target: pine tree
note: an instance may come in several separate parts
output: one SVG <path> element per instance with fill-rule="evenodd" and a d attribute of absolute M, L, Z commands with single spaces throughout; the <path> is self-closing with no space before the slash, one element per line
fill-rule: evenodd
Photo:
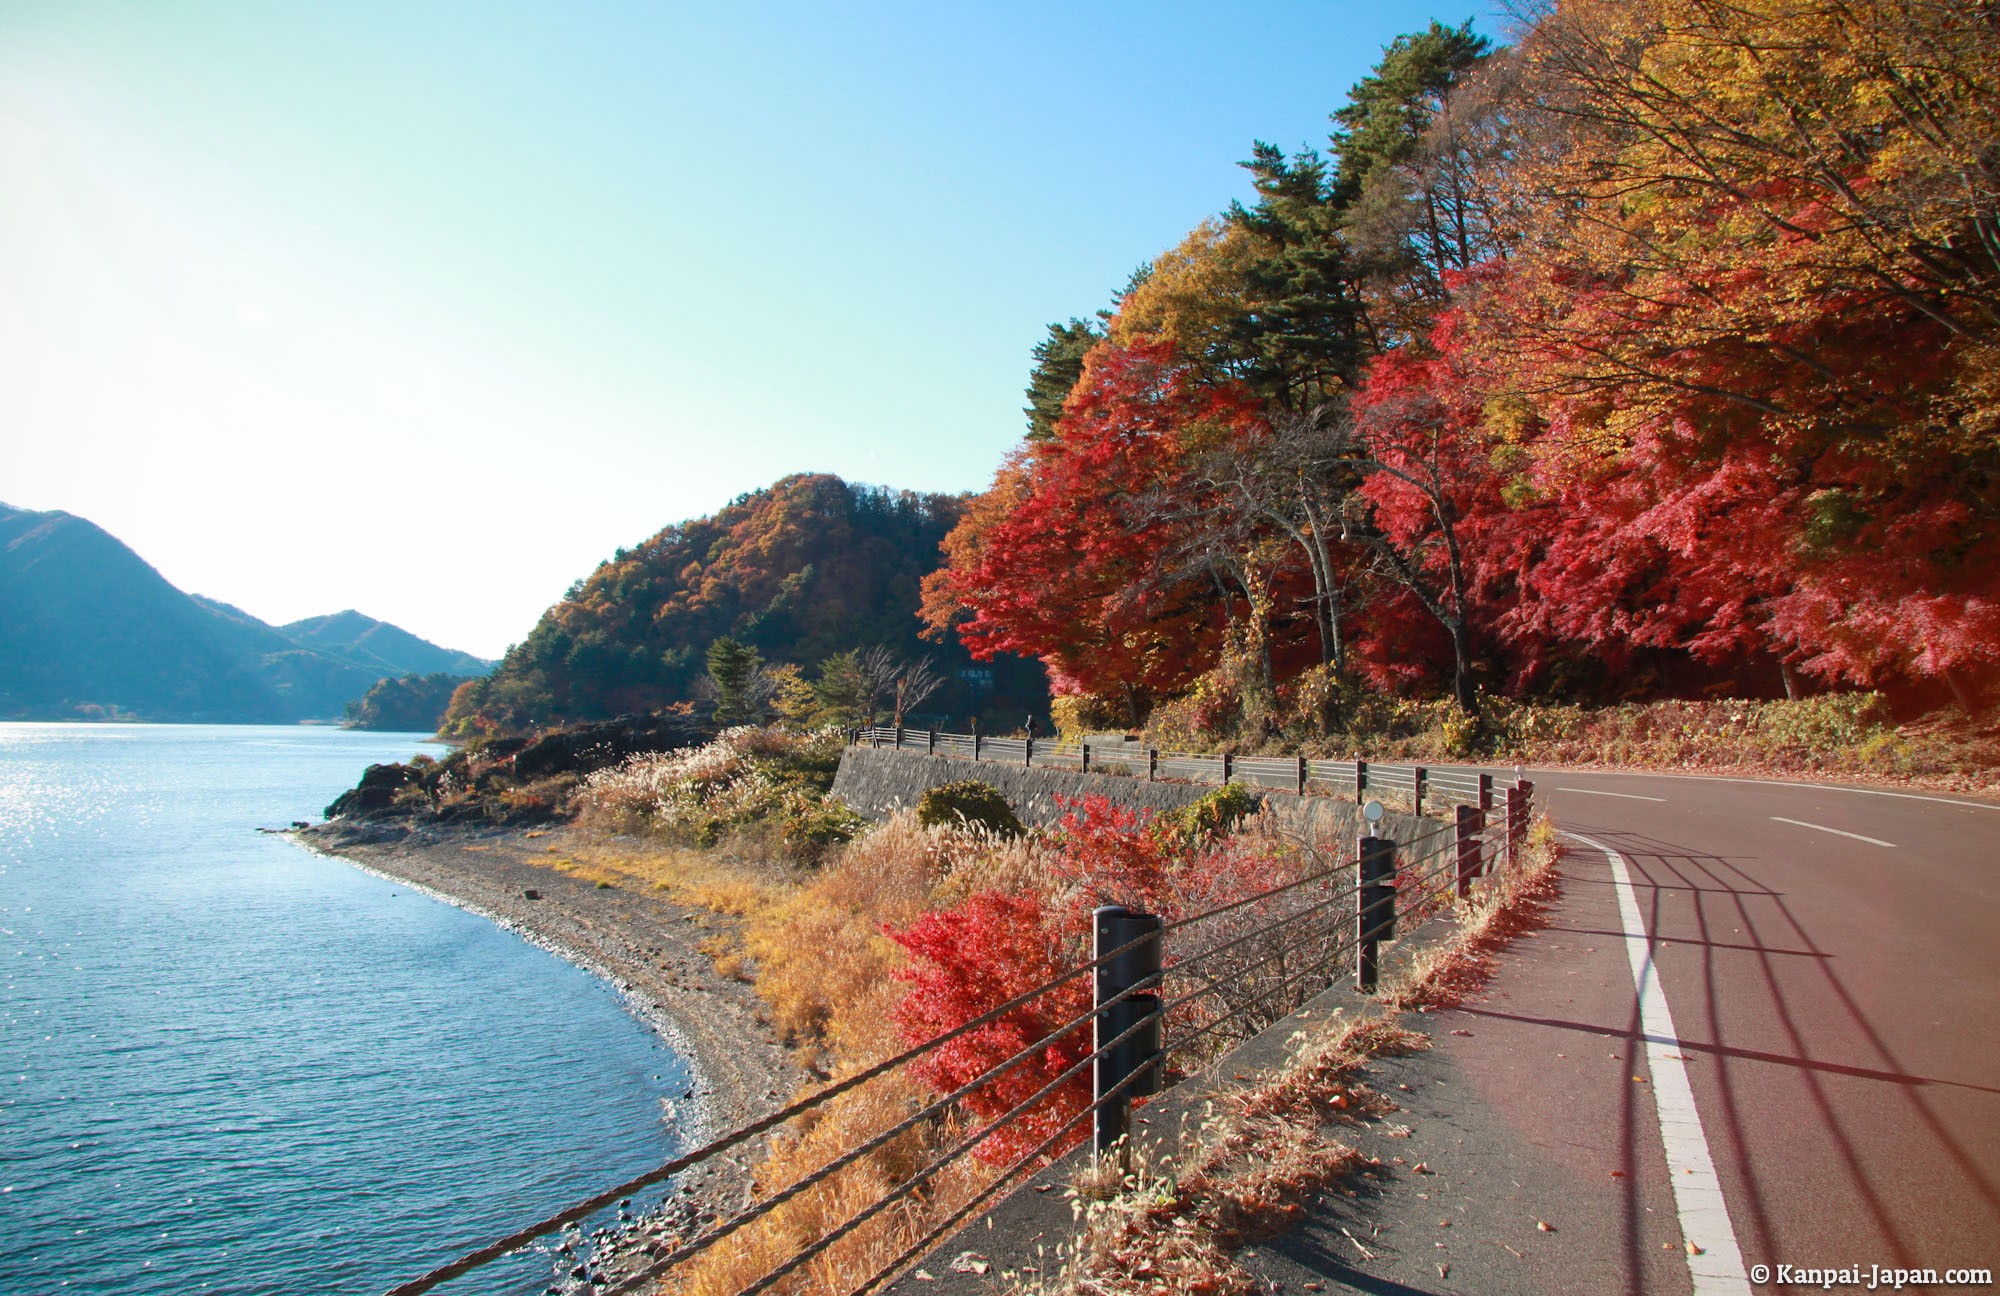
<path fill-rule="evenodd" d="M 706 655 L 708 673 L 717 690 L 715 715 L 718 722 L 726 725 L 745 723 L 755 719 L 756 701 L 756 685 L 762 672 L 762 657 L 756 650 L 725 636 L 711 643 Z"/>

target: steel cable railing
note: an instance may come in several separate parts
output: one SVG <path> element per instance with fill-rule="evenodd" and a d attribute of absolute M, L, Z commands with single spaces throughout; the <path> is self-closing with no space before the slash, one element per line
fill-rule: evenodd
<path fill-rule="evenodd" d="M 1165 1046 L 1165 1051 L 1184 1051 L 1194 1042 L 1247 1013 L 1249 1005 L 1235 1012 L 1192 1029 L 1173 1043 Z M 1286 978 L 1280 983 L 1279 990 L 1287 990 L 1301 983 L 1308 977 L 1323 970 L 1338 971 L 1338 964 L 1329 969 L 1324 966 L 1308 966 Z M 1361 945 L 1361 936 L 1351 938 L 1333 951 L 1334 958 Z M 1272 1020 L 1280 1019 L 1285 1014 L 1280 1014 Z M 1185 999 L 1199 996 L 1189 995 Z"/>
<path fill-rule="evenodd" d="M 932 1161 L 875 1202 L 801 1250 L 790 1259 L 740 1291 L 739 1296 L 755 1296 L 865 1223 L 897 1200 L 907 1196 L 971 1150 L 1041 1104 L 1096 1061 L 1147 1028 L 1150 1020 L 1142 1018 L 1044 1084 L 1040 1089 Z"/>
<path fill-rule="evenodd" d="M 1107 1104 L 1126 1100 L 1128 1090 L 1137 1084 L 1143 1072 L 1134 1071 L 1112 1086 L 1101 1096 L 1072 1116 L 1035 1148 L 1014 1163 L 860 1287 L 850 1296 L 868 1296 L 881 1285 L 924 1254 L 1026 1169 L 1045 1158 L 1083 1121 L 1092 1117 Z M 1144 1023 L 1133 1026 L 1135 1031 Z"/>
<path fill-rule="evenodd" d="M 432 1289 L 634 1194 L 715 1157 L 976 1030 L 991 1025 L 1042 996 L 1144 943 L 1137 939 L 1059 975 L 954 1028 L 873 1065 L 648 1171 L 517 1231 L 392 1289 L 386 1296 L 421 1296 Z"/>
<path fill-rule="evenodd" d="M 896 1124 L 840 1154 L 789 1185 L 741 1211 L 681 1247 L 659 1262 L 663 1269 L 684 1262 L 860 1160 L 1044 1052 L 1053 1043 L 1067 1037 L 1099 1017 L 1103 1008 L 1143 992 L 1147 987 L 1142 983 L 1118 994 L 1068 1021 L 957 1089 L 929 1103 Z M 1107 960 L 1142 942 L 1134 941 L 1103 956 Z M 975 1143 L 991 1134 L 981 1134 Z"/>
<path fill-rule="evenodd" d="M 1036 1108 L 1101 1056 L 1145 1028 L 1144 1019 L 1080 1059 L 1007 1112 L 964 1139 L 838 1227 L 820 1236 L 772 1271 L 740 1290 L 738 1296 L 751 1296 L 762 1291 L 830 1247 L 899 1200 L 913 1194 L 917 1188 L 1015 1120 Z M 720 1232 L 659 1259 L 624 1281 L 612 1290 L 622 1293 L 661 1275 L 719 1239 Z M 1046 1038 L 1057 1038 L 1073 1031 L 1080 1021 Z M 1086 1022 L 1097 1016 L 1095 1009 L 1080 1020 Z"/>
<path fill-rule="evenodd" d="M 1002 1172 L 853 1293 L 871 1292 L 1110 1101 L 1114 1102 L 1152 1066 L 1164 1075 L 1170 1056 L 1186 1056 L 1195 1043 L 1254 1016 L 1273 1023 L 1295 1008 L 1310 977 L 1331 984 L 1347 956 L 1360 948 L 1360 984 L 1373 987 L 1375 945 L 1400 921 L 1415 921 L 1447 906 L 1454 889 L 1443 881 L 1456 870 L 1461 886 L 1509 859 L 1528 806 L 1528 786 L 1509 796 L 1506 816 L 1482 814 L 1476 831 L 1469 814 L 1401 842 L 1403 868 L 1389 864 L 1388 887 L 1369 882 L 1367 868 L 1347 887 L 1333 880 L 1354 862 L 1346 859 L 1285 882 L 1155 927 L 942 1033 L 626 1181 L 391 1290 L 388 1296 L 417 1296 L 635 1193 L 728 1152 L 977 1030 L 993 1026 L 1089 972 L 1101 973 L 1094 1003 L 961 1085 L 922 1104 L 894 1124 L 835 1154 L 812 1170 L 680 1244 L 614 1289 L 624 1293 L 711 1248 L 927 1123 L 940 1122 L 953 1109 L 1095 1021 L 1102 1032 L 1111 1008 L 1173 982 L 1198 984 L 1147 1009 L 1122 1032 L 1075 1061 L 1029 1096 L 950 1147 L 742 1291 L 742 1296 L 763 1292 L 922 1189 L 997 1133 L 1049 1102 L 1068 1082 L 1143 1030 L 1156 1027 L 1151 1063 L 1124 1075 L 1029 1153 Z M 1163 962 L 1132 984 L 1106 987 L 1105 970 L 1141 947 L 1231 916 L 1257 924 L 1211 945 Z M 1363 923 L 1342 940 L 1336 922 L 1321 922 L 1355 900 Z M 1212 997 L 1222 1011 L 1207 1019 L 1192 1006 Z M 1326 893 L 1289 903 L 1286 898 L 1316 885 Z M 944 736 L 926 734 L 921 746 L 934 752 Z M 1307 950 L 1304 965 L 1288 970 L 1287 961 Z M 1168 1038 L 1169 1021 L 1188 1026 Z M 1288 762 L 1293 778 L 1309 765 Z M 1026 760 L 1027 740 L 1017 740 Z"/>
<path fill-rule="evenodd" d="M 1163 1041 L 1162 1052 L 1184 1051 L 1195 1041 L 1261 1008 L 1275 1022 L 1298 1005 L 1284 1001 L 1283 994 L 1316 973 L 1325 974 L 1329 985 L 1340 968 L 1339 957 L 1359 945 L 1362 938 L 1358 933 L 1347 941 L 1321 953 L 1321 957 L 1289 976 L 1282 976 L 1275 988 L 1267 987 L 1265 995 L 1244 1003 L 1219 1017 L 1193 1028 L 1173 1041 Z M 1272 951 L 1242 971 L 1281 961 L 1287 954 L 1313 944 L 1331 939 L 1331 935 L 1314 932 Z M 1211 993 L 1226 999 L 1228 994 L 1216 979 L 1202 975 L 1206 984 L 1176 999 L 1163 1008 L 1163 1016 Z M 1188 971 L 1184 966 L 1177 965 L 1166 970 L 1167 977 Z M 1273 1000 L 1285 1006 L 1280 1011 L 1272 1008 Z"/>

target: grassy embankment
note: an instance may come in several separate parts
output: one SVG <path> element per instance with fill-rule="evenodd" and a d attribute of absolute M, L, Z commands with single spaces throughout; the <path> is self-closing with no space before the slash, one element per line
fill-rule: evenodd
<path fill-rule="evenodd" d="M 895 976 L 907 956 L 885 933 L 982 890 L 1029 892 L 1046 883 L 1037 843 L 945 827 L 924 828 L 908 815 L 864 833 L 821 794 L 830 778 L 829 741 L 739 729 L 694 752 L 632 760 L 587 779 L 574 799 L 582 828 L 555 867 L 601 884 L 656 889 L 678 903 L 731 917 L 734 929 L 704 946 L 720 972 L 752 983 L 767 1005 L 771 1026 L 801 1051 L 814 1075 L 839 1080 L 903 1049 L 895 1008 L 906 988 Z M 698 1294 L 734 1292 L 821 1237 L 963 1136 L 961 1122 L 925 1121 L 675 1272 L 665 1290 Z M 762 1197 L 781 1190 L 835 1156 L 899 1122 L 934 1096 L 914 1077 L 902 1070 L 872 1081 L 780 1131 L 755 1171 L 756 1190 Z M 967 1158 L 935 1178 L 924 1195 L 860 1228 L 778 1289 L 799 1292 L 843 1291 L 865 1279 L 945 1213 L 985 1185 L 993 1171 Z"/>
<path fill-rule="evenodd" d="M 829 740 L 789 737 L 767 731 L 735 731 L 696 752 L 637 758 L 589 777 L 574 796 L 582 833 L 570 835 L 552 866 L 604 885 L 658 890 L 676 902 L 730 916 L 732 929 L 705 946 L 721 971 L 754 984 L 776 1030 L 800 1049 L 815 1075 L 838 1080 L 898 1052 L 921 1015 L 909 1012 L 911 954 L 891 936 L 946 913 L 972 913 L 976 897 L 1007 896 L 1046 918 L 1047 927 L 1025 934 L 1051 966 L 1070 966 L 1084 957 L 1080 918 L 1107 893 L 1136 887 L 1156 910 L 1200 909 L 1234 893 L 1217 886 L 1257 890 L 1315 867 L 1312 856 L 1262 821 L 1219 836 L 1199 813 L 1162 825 L 1095 819 L 1087 829 L 1016 837 L 962 827 L 920 825 L 912 815 L 866 831 L 847 821 L 821 795 L 830 776 Z M 799 1252 L 978 1127 L 982 1114 L 962 1111 L 927 1119 L 677 1271 L 666 1291 L 731 1293 Z M 868 1083 L 780 1132 L 755 1170 L 756 1193 L 767 1199 L 844 1151 L 892 1127 L 935 1096 L 937 1080 L 905 1069 Z M 845 1291 L 865 1279 L 993 1179 L 996 1169 L 977 1157 L 965 1157 L 929 1181 L 924 1191 L 851 1233 L 778 1289 L 803 1293 Z M 1330 1101 L 1346 1073 L 1331 1052 L 1283 1083 L 1300 1103 Z M 1251 1121 L 1258 1138 L 1296 1137 L 1301 1111 L 1288 1108 L 1279 1123 Z M 1293 1151 L 1272 1164 L 1303 1166 Z"/>

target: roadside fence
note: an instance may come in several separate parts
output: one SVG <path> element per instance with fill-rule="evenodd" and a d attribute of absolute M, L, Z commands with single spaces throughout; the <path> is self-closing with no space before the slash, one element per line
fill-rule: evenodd
<path fill-rule="evenodd" d="M 1215 785 L 1233 782 L 1303 795 L 1320 794 L 1389 800 L 1414 814 L 1456 805 L 1481 805 L 1491 800 L 1496 775 L 1475 770 L 1378 763 L 1362 760 L 1336 761 L 1297 756 L 1250 756 L 1166 751 L 1134 742 L 995 737 L 883 726 L 849 731 L 850 745 L 901 750 L 986 762 Z"/>
<path fill-rule="evenodd" d="M 834 1104 L 961 1041 L 980 1036 L 998 1061 L 951 1092 L 885 1103 L 881 1127 L 786 1184 L 753 1184 L 749 1201 L 676 1237 L 649 1242 L 638 1271 L 571 1290 L 622 1293 L 644 1290 L 734 1236 L 746 1255 L 745 1232 L 788 1208 L 812 1207 L 813 1232 L 736 1290 L 743 1296 L 775 1290 L 870 1296 L 904 1273 L 1010 1187 L 1088 1137 L 1098 1157 L 1120 1154 L 1134 1102 L 1196 1072 L 1345 976 L 1366 993 L 1377 989 L 1379 946 L 1443 914 L 1517 861 L 1533 806 L 1531 783 L 1350 762 L 1201 757 L 1139 750 L 1154 777 L 1188 777 L 1198 770 L 1251 782 L 1291 774 L 1293 789 L 1319 780 L 1354 795 L 1392 783 L 1451 816 L 1401 841 L 1374 836 L 1380 804 L 1368 807 L 1369 832 L 1355 846 L 1312 854 L 1294 879 L 1253 894 L 1216 896 L 1205 910 L 1170 921 L 1110 904 L 1093 914 L 1091 959 L 957 1026 L 395 1288 L 387 1296 L 419 1296 L 693 1169 L 798 1136 Z M 854 735 L 860 742 L 1080 769 L 1114 764 L 1110 751 L 1011 739 L 874 730 Z M 992 1165 L 996 1136 L 1018 1125 L 1029 1134 L 1005 1146 L 1028 1149 Z M 912 1160 L 910 1135 L 927 1134 Z M 982 1150 L 979 1173 L 965 1173 Z"/>

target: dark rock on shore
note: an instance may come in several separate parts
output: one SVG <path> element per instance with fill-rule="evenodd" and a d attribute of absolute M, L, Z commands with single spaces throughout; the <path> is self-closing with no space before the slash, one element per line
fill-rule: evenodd
<path fill-rule="evenodd" d="M 642 753 L 673 750 L 705 742 L 712 734 L 710 727 L 685 715 L 653 714 L 575 725 L 533 736 L 483 740 L 458 749 L 439 761 L 422 755 L 405 764 L 370 765 L 356 785 L 325 808 L 328 820 L 476 825 L 531 824 L 567 819 L 569 794 L 588 774 Z"/>
<path fill-rule="evenodd" d="M 411 767 L 397 763 L 369 765 L 355 788 L 341 794 L 326 810 L 326 818 L 363 817 L 391 810 L 394 806 L 396 795 L 412 782 Z"/>
<path fill-rule="evenodd" d="M 714 734 L 712 727 L 691 717 L 667 712 L 585 723 L 554 730 L 525 742 L 511 755 L 516 776 L 528 781 L 568 773 L 583 775 L 620 762 L 632 755 L 677 749 L 704 743 Z"/>

